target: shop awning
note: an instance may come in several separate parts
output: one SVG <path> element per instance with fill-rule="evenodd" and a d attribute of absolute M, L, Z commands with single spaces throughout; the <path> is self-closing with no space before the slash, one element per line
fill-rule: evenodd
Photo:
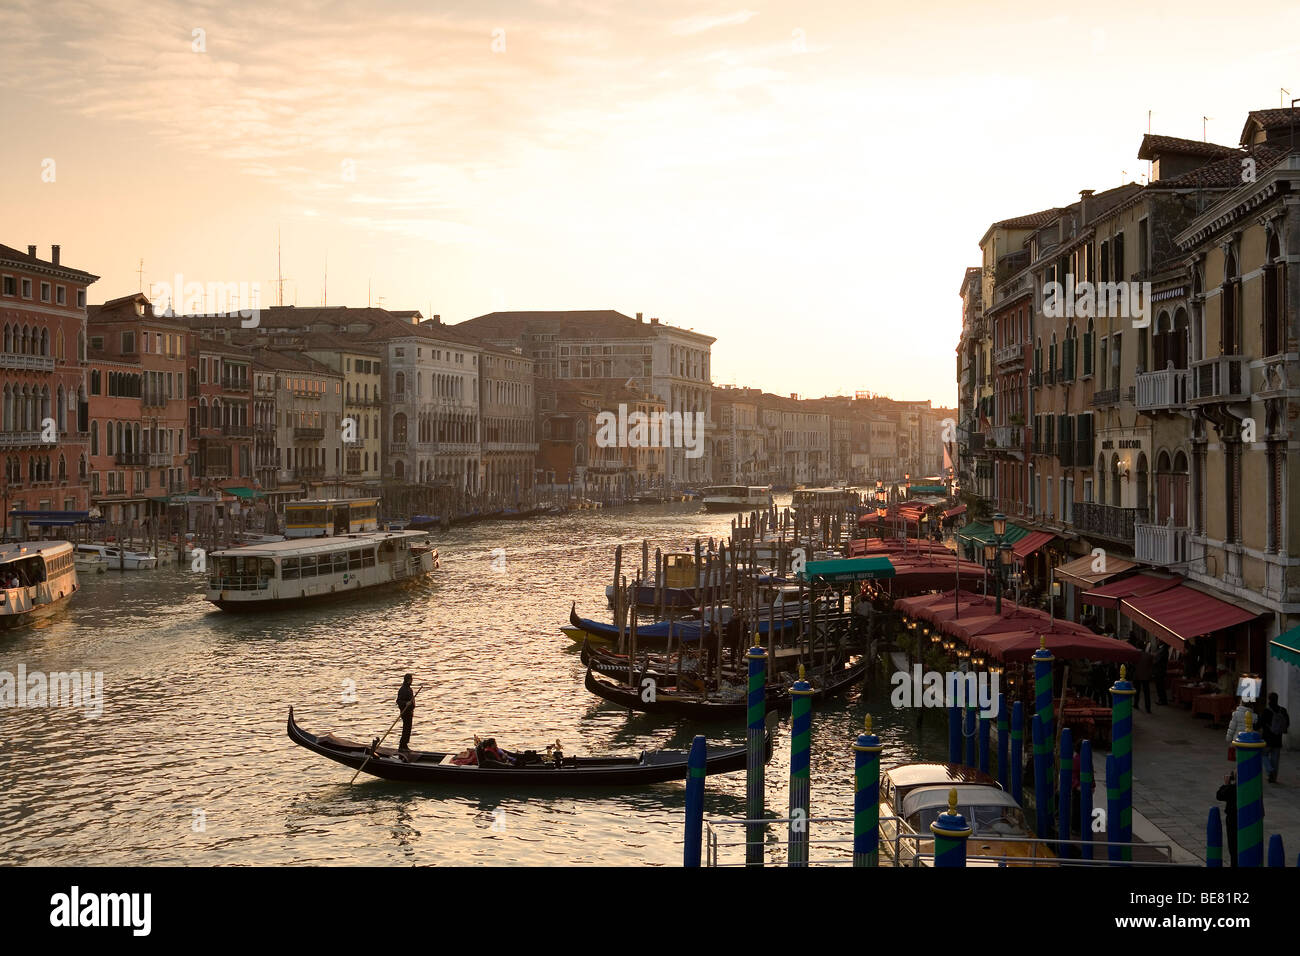
<path fill-rule="evenodd" d="M 957 534 L 958 538 L 977 543 L 981 546 L 994 538 L 992 523 L 976 522 L 963 527 Z M 1009 522 L 1002 540 L 1013 545 L 1031 534 L 1029 530 Z"/>
<path fill-rule="evenodd" d="M 1182 583 L 1182 578 L 1159 577 L 1143 572 L 1083 593 L 1080 598 L 1083 603 L 1116 610 L 1122 600 L 1156 594 L 1178 587 Z"/>
<path fill-rule="evenodd" d="M 242 499 L 249 500 L 265 496 L 262 493 L 246 487 L 232 487 L 223 489 L 225 493 L 234 495 Z"/>
<path fill-rule="evenodd" d="M 943 486 L 939 485 L 912 485 L 909 490 L 910 494 L 915 495 L 943 495 L 947 493 L 947 489 Z"/>
<path fill-rule="evenodd" d="M 1138 566 L 1133 562 L 1107 556 L 1103 562 L 1104 570 L 1098 572 L 1093 570 L 1093 566 L 1099 559 L 1091 554 L 1062 565 L 1053 570 L 1057 579 L 1087 590 L 1092 590 L 1108 580 Z"/>
<path fill-rule="evenodd" d="M 895 575 L 895 568 L 888 557 L 864 557 L 860 558 L 843 559 L 808 562 L 803 572 L 797 576 L 802 580 L 827 583 L 836 582 L 850 582 L 890 578 Z"/>
<path fill-rule="evenodd" d="M 967 508 L 966 504 L 962 504 L 949 509 L 943 512 L 942 517 L 946 519 L 966 513 Z"/>
<path fill-rule="evenodd" d="M 1056 538 L 1055 534 L 1048 532 L 1036 531 L 1030 533 L 1013 544 L 1013 553 L 1017 558 L 1022 560 Z"/>
<path fill-rule="evenodd" d="M 1300 626 L 1296 626 L 1269 641 L 1270 655 L 1296 667 L 1300 667 Z"/>
<path fill-rule="evenodd" d="M 1045 631 L 1001 632 L 974 636 L 970 642 L 972 648 L 986 652 L 995 659 L 1006 662 L 1029 661 L 1043 643 L 1057 660 L 1084 660 L 1114 662 L 1135 665 L 1141 656 L 1138 649 L 1121 640 L 1094 634 L 1082 630 L 1075 632 L 1060 629 Z"/>
<path fill-rule="evenodd" d="M 1120 613 L 1167 642 L 1184 641 L 1195 636 L 1212 633 L 1250 621 L 1259 616 L 1257 612 L 1251 611 L 1182 585 L 1147 595 L 1121 599 Z"/>

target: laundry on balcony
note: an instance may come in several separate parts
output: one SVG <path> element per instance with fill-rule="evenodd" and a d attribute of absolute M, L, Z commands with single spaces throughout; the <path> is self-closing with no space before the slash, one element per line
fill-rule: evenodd
<path fill-rule="evenodd" d="M 1145 573 L 1140 573 L 1083 593 L 1080 598 L 1082 603 L 1110 609 L 1117 609 L 1122 600 L 1156 594 L 1178 587 L 1184 579 L 1177 577 L 1162 577 Z"/>
<path fill-rule="evenodd" d="M 1260 613 L 1224 601 L 1185 585 L 1145 595 L 1122 599 L 1119 607 L 1120 613 L 1180 651 L 1184 642 L 1191 638 L 1216 632 L 1248 622 L 1258 617 Z"/>
<path fill-rule="evenodd" d="M 1057 579 L 1087 590 L 1091 590 L 1117 576 L 1138 566 L 1136 563 L 1108 556 L 1100 557 L 1090 554 L 1055 568 L 1054 572 Z M 1101 561 L 1101 570 L 1097 571 L 1092 568 Z"/>

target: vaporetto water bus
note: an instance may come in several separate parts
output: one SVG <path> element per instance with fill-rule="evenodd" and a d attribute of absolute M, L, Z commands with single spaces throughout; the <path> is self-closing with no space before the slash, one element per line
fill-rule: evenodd
<path fill-rule="evenodd" d="M 49 614 L 65 602 L 79 589 L 73 545 L 67 541 L 50 540 L 9 543 L 0 546 L 0 628 L 17 627 Z"/>
<path fill-rule="evenodd" d="M 706 510 L 715 512 L 730 511 L 768 510 L 773 502 L 770 486 L 751 486 L 729 485 L 704 488 L 701 496 Z"/>
<path fill-rule="evenodd" d="M 287 502 L 284 506 L 284 538 L 315 538 L 337 535 L 378 531 L 378 497 L 360 497 L 344 499 L 303 499 Z"/>
<path fill-rule="evenodd" d="M 399 531 L 350 534 L 310 541 L 289 540 L 215 551 L 207 555 L 209 579 L 206 598 L 223 610 L 242 611 L 304 605 L 421 580 L 438 567 L 438 555 L 425 532 Z"/>

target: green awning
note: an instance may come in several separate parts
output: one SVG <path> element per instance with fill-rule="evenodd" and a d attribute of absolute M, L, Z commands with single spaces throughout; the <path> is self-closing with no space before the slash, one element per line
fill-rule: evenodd
<path fill-rule="evenodd" d="M 164 504 L 169 503 L 171 497 L 167 496 L 161 496 L 159 497 L 150 497 L 149 500 L 156 503 L 160 503 Z"/>
<path fill-rule="evenodd" d="M 815 580 L 822 583 L 851 582 L 895 577 L 896 571 L 888 557 L 868 557 L 866 558 L 842 559 L 808 562 L 804 571 L 798 576 L 802 580 L 808 581 Z"/>
<path fill-rule="evenodd" d="M 264 497 L 262 493 L 246 487 L 234 487 L 222 489 L 225 493 L 232 494 L 240 498 L 249 500 L 257 498 Z"/>
<path fill-rule="evenodd" d="M 1296 626 L 1273 639 L 1269 643 L 1271 656 L 1281 660 L 1293 666 L 1300 668 L 1300 626 Z"/>
<path fill-rule="evenodd" d="M 967 543 L 975 543 L 981 546 L 985 543 L 993 540 L 993 528 L 991 523 L 976 522 L 964 526 L 957 534 L 958 539 L 966 539 Z M 1003 539 L 1006 543 L 1014 544 L 1031 533 L 1029 530 L 1008 522 Z"/>
<path fill-rule="evenodd" d="M 942 486 L 918 485 L 913 485 L 908 490 L 910 495 L 922 494 L 947 495 L 947 489 Z"/>

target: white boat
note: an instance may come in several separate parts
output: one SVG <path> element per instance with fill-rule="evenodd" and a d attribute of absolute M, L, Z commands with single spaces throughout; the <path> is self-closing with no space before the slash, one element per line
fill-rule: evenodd
<path fill-rule="evenodd" d="M 0 545 L 0 627 L 16 627 L 47 615 L 57 608 L 79 589 L 73 545 L 66 541 L 28 541 Z"/>
<path fill-rule="evenodd" d="M 101 555 L 76 553 L 75 556 L 75 565 L 78 571 L 82 573 L 102 573 L 108 569 L 108 560 Z"/>
<path fill-rule="evenodd" d="M 209 579 L 205 598 L 224 610 L 255 610 L 309 604 L 419 580 L 438 568 L 438 554 L 425 531 L 402 531 L 349 534 L 312 540 L 288 540 L 214 551 L 207 556 Z"/>
<path fill-rule="evenodd" d="M 725 485 L 708 487 L 703 490 L 701 495 L 705 509 L 709 511 L 728 511 L 767 510 L 772 506 L 773 502 L 770 486 L 753 486 Z"/>
<path fill-rule="evenodd" d="M 115 546 L 96 544 L 78 544 L 75 551 L 79 555 L 98 555 L 106 559 L 108 569 L 135 570 L 156 568 L 157 558 L 149 553 L 125 550 Z"/>

